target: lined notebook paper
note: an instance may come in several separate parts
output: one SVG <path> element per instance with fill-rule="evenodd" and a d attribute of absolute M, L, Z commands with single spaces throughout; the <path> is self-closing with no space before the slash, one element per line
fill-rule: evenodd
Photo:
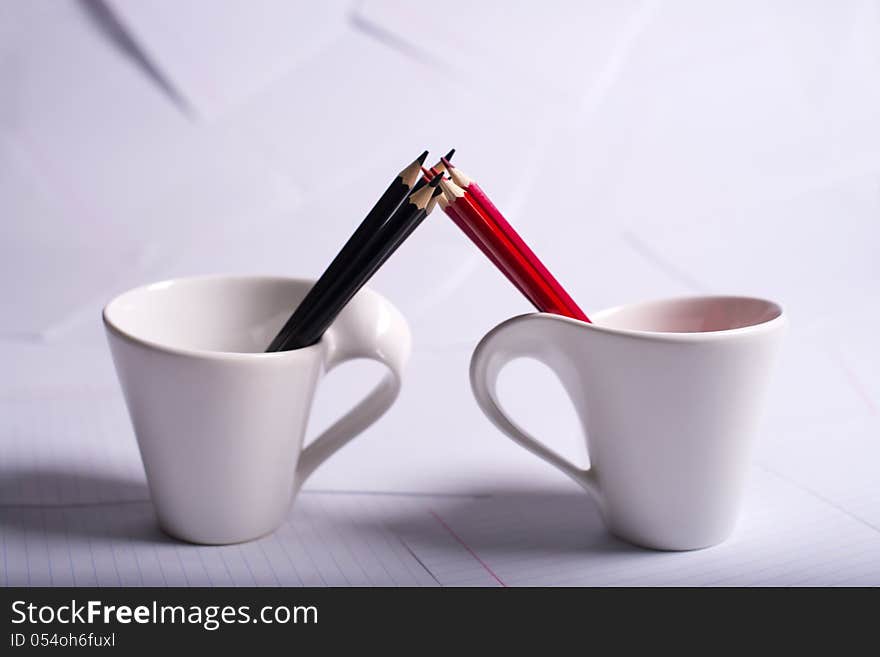
<path fill-rule="evenodd" d="M 635 548 L 608 535 L 590 498 L 560 477 L 526 481 L 503 478 L 503 467 L 473 485 L 463 481 L 456 491 L 305 489 L 277 532 L 258 541 L 223 547 L 189 545 L 170 538 L 158 530 L 135 440 L 118 390 L 97 381 L 95 386 L 39 386 L 0 395 L 0 581 L 3 585 L 404 586 L 684 585 L 880 585 L 880 518 L 874 466 L 880 458 L 877 418 L 869 405 L 846 421 L 817 418 L 806 427 L 775 418 L 773 435 L 761 442 L 749 484 L 741 522 L 734 536 L 721 546 L 696 552 L 655 552 Z M 444 448 L 428 430 L 419 443 L 442 458 Z M 474 441 L 496 439 L 475 430 Z M 347 468 L 345 458 L 327 466 Z"/>
<path fill-rule="evenodd" d="M 735 536 L 719 547 L 695 552 L 654 552 L 633 547 L 608 535 L 590 502 L 578 492 L 458 496 L 321 492 L 304 492 L 282 527 L 270 536 L 249 543 L 227 546 L 194 546 L 171 539 L 157 529 L 150 502 L 49 505 L 4 505 L 0 510 L 3 555 L 1 580 L 5 586 L 376 586 L 831 585 L 880 585 L 880 532 L 831 505 L 819 501 L 772 472 L 758 468 L 750 486 L 745 515 Z"/>
<path fill-rule="evenodd" d="M 78 506 L 4 507 L 0 512 L 3 534 L 3 584 L 9 586 L 432 586 L 439 584 L 400 540 L 376 521 L 389 501 L 368 496 L 304 495 L 296 510 L 276 533 L 260 540 L 239 545 L 203 547 L 181 543 L 162 534 L 157 527 L 149 502 Z"/>

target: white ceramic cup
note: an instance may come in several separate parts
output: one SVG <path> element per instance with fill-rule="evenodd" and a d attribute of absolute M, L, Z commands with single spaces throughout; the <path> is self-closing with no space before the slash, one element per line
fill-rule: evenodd
<path fill-rule="evenodd" d="M 611 533 L 640 546 L 668 550 L 689 550 L 715 545 L 729 536 L 736 524 L 751 446 L 759 421 L 769 376 L 786 320 L 779 305 L 760 299 L 737 297 L 701 297 L 654 301 L 613 308 L 592 315 L 593 324 L 549 314 L 531 314 L 510 319 L 489 332 L 475 349 L 471 363 L 471 384 L 478 403 L 489 419 L 512 440 L 561 470 L 593 496 Z M 496 390 L 497 377 L 506 363 L 518 357 L 533 357 L 555 371 L 571 398 L 585 433 L 590 469 L 581 469 L 537 441 L 513 422 L 501 408 Z"/>
<path fill-rule="evenodd" d="M 402 315 L 383 297 L 365 288 L 352 299 L 317 344 L 292 351 L 267 353 L 263 351 L 311 286 L 313 281 L 282 278 L 217 276 L 173 280 L 131 290 L 114 299 L 104 308 L 103 317 L 113 358 L 137 438 L 157 516 L 163 529 L 173 536 L 195 543 L 222 544 L 246 541 L 273 531 L 280 525 L 302 483 L 323 461 L 380 417 L 396 399 L 411 345 L 410 331 Z M 362 357 L 383 363 L 389 370 L 371 394 L 303 449 L 305 430 L 316 385 L 324 373 L 344 362 Z"/>

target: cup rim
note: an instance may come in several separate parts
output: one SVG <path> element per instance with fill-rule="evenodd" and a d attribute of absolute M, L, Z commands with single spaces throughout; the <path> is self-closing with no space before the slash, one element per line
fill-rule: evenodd
<path fill-rule="evenodd" d="M 173 355 L 216 360 L 258 360 L 295 358 L 303 354 L 323 349 L 326 344 L 323 337 L 315 344 L 291 350 L 272 352 L 237 352 L 187 348 L 174 346 L 141 337 L 121 327 L 111 316 L 114 305 L 130 294 L 150 291 L 151 288 L 164 288 L 173 284 L 215 281 L 248 281 L 256 283 L 293 283 L 313 285 L 316 280 L 308 278 L 271 275 L 229 274 L 207 274 L 169 278 L 131 288 L 118 294 L 105 304 L 102 310 L 102 321 L 107 330 L 120 338 L 149 349 Z M 389 303 L 385 298 L 365 285 L 358 293 L 373 297 L 378 301 Z"/>
<path fill-rule="evenodd" d="M 665 331 L 656 331 L 610 327 L 550 313 L 532 313 L 538 316 L 543 316 L 575 324 L 594 331 L 646 340 L 681 342 L 710 341 L 727 340 L 752 334 L 765 332 L 787 324 L 787 317 L 781 304 L 764 298 L 742 295 L 683 295 L 681 296 L 651 298 L 609 307 L 591 314 L 591 318 L 599 318 L 625 308 L 656 303 L 679 301 L 752 301 L 766 304 L 776 310 L 776 315 L 770 319 L 746 326 L 712 331 L 681 332 Z"/>

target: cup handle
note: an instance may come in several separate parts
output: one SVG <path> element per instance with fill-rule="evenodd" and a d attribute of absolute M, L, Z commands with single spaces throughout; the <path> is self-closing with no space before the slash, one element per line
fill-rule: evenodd
<path fill-rule="evenodd" d="M 307 445 L 300 455 L 296 477 L 296 489 L 329 457 L 381 417 L 393 404 L 400 392 L 404 368 L 411 350 L 411 336 L 407 325 L 401 314 L 383 299 L 379 301 L 355 298 L 325 333 L 322 339 L 326 343 L 325 368 L 327 372 L 346 362 L 362 358 L 376 361 L 386 366 L 387 370 L 382 379 L 365 398 Z M 374 294 L 366 289 L 359 295 Z"/>
<path fill-rule="evenodd" d="M 600 497 L 594 471 L 581 468 L 544 445 L 512 421 L 501 407 L 497 393 L 497 381 L 501 371 L 512 360 L 523 357 L 536 359 L 549 367 L 570 393 L 565 377 L 560 375 L 561 364 L 567 362 L 568 358 L 559 345 L 559 341 L 552 339 L 554 329 L 563 328 L 559 323 L 567 321 L 556 316 L 539 313 L 517 317 L 500 324 L 483 338 L 474 351 L 470 366 L 470 382 L 478 405 L 492 423 L 515 442 L 527 450 L 559 469 L 599 501 Z M 539 321 L 543 326 L 534 326 Z"/>

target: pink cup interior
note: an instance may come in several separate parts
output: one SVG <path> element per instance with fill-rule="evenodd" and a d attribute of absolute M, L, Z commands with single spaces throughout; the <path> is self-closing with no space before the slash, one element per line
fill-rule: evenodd
<path fill-rule="evenodd" d="M 596 325 L 617 329 L 656 332 L 690 333 L 722 331 L 758 325 L 778 318 L 783 310 L 775 303 L 757 298 L 739 297 L 694 297 L 644 302 L 615 308 L 597 314 L 591 318 Z"/>

